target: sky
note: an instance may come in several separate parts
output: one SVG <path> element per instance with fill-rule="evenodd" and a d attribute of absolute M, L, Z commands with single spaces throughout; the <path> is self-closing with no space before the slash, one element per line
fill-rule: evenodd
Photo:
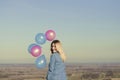
<path fill-rule="evenodd" d="M 66 54 L 67 58 L 66 62 L 71 63 L 106 63 L 115 62 L 119 63 L 120 61 L 120 4 L 120 0 L 1 0 L 0 3 L 0 56 L 0 63 L 34 63 L 37 57 L 33 57 L 28 51 L 28 46 L 33 43 L 36 43 L 34 38 L 37 33 L 44 33 L 48 30 L 53 29 L 56 33 L 56 38 L 54 39 L 59 39 L 61 42 L 63 46 L 64 51 Z M 49 62 L 50 54 L 49 47 L 50 49 L 50 41 L 48 41 L 44 44 L 40 46 L 42 46 L 42 55 L 43 53 L 46 57 L 48 63 Z"/>

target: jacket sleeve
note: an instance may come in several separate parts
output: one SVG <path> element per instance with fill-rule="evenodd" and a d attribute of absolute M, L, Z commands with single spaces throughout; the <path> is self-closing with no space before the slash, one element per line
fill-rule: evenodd
<path fill-rule="evenodd" d="M 54 71 L 55 65 L 55 55 L 53 53 L 50 58 L 49 71 L 52 72 Z"/>

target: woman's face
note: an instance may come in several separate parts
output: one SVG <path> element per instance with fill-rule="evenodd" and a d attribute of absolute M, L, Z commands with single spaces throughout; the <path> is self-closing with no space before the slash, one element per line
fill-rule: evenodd
<path fill-rule="evenodd" d="M 53 42 L 52 47 L 53 51 L 57 50 L 56 49 L 56 47 L 54 43 Z"/>

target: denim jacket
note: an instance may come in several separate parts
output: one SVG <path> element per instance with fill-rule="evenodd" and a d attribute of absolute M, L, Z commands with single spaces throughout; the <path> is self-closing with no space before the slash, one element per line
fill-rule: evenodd
<path fill-rule="evenodd" d="M 48 71 L 46 79 L 49 80 L 67 80 L 65 69 L 65 65 L 60 56 L 59 53 L 56 52 L 52 54 L 50 58 L 50 63 L 49 64 Z"/>

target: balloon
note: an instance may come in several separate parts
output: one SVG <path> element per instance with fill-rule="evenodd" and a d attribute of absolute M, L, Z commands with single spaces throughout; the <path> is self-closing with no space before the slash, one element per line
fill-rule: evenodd
<path fill-rule="evenodd" d="M 28 52 L 31 53 L 31 48 L 37 44 L 30 44 L 28 48 Z"/>
<path fill-rule="evenodd" d="M 41 47 L 38 45 L 34 45 L 36 46 L 32 46 L 31 51 L 30 49 L 32 56 L 37 57 L 41 55 L 42 51 Z"/>
<path fill-rule="evenodd" d="M 54 39 L 56 36 L 55 31 L 51 30 L 47 30 L 49 31 L 46 31 L 45 35 L 47 40 L 50 41 L 54 40 Z"/>
<path fill-rule="evenodd" d="M 38 33 L 35 37 L 35 39 L 36 43 L 41 44 L 41 45 L 45 43 L 46 42 L 46 38 L 44 34 L 42 33 Z"/>
<path fill-rule="evenodd" d="M 37 68 L 44 68 L 46 65 L 46 60 L 45 55 L 42 55 L 36 59 L 35 63 Z"/>

